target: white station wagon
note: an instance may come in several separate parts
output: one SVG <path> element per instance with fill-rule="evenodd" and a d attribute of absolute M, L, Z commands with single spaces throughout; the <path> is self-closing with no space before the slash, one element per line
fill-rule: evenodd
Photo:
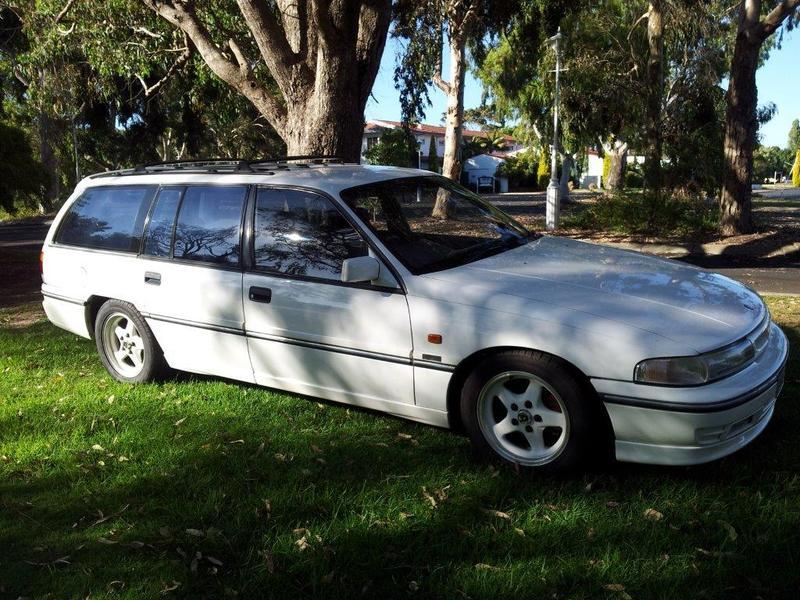
<path fill-rule="evenodd" d="M 612 456 L 623 461 L 678 465 L 701 463 L 725 456 L 749 443 L 767 426 L 782 386 L 789 343 L 756 293 L 726 277 L 667 260 L 531 232 L 478 196 L 428 171 L 289 160 L 269 162 L 213 161 L 164 164 L 96 175 L 82 181 L 57 216 L 43 247 L 43 306 L 52 323 L 96 342 L 101 360 L 113 377 L 125 382 L 147 382 L 169 368 L 229 378 L 372 409 L 417 421 L 467 432 L 477 450 L 523 467 L 554 470 L 572 467 L 591 457 Z"/>

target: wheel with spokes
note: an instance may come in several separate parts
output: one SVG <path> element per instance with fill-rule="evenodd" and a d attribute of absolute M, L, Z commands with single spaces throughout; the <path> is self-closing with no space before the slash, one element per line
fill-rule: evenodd
<path fill-rule="evenodd" d="M 509 463 L 522 467 L 540 470 L 564 470 L 578 465 L 589 453 L 600 435 L 604 421 L 598 413 L 598 404 L 587 392 L 567 365 L 555 357 L 532 351 L 511 351 L 497 354 L 484 361 L 468 376 L 462 389 L 461 402 L 462 420 L 475 448 L 482 454 L 494 455 Z"/>
<path fill-rule="evenodd" d="M 95 320 L 95 340 L 102 362 L 111 375 L 120 381 L 135 383 L 150 381 L 162 373 L 165 367 L 163 355 L 150 329 L 140 314 L 131 304 L 117 300 L 109 300 L 102 305 Z"/>

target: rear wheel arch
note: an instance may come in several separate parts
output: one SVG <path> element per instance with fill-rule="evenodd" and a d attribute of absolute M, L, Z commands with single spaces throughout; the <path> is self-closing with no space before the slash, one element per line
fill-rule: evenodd
<path fill-rule="evenodd" d="M 90 333 L 91 339 L 95 339 L 95 322 L 100 308 L 111 298 L 107 297 L 93 295 L 86 301 L 85 308 L 85 316 L 87 329 Z"/>
<path fill-rule="evenodd" d="M 461 392 L 468 376 L 482 361 L 491 356 L 503 353 L 537 353 L 551 358 L 559 362 L 566 367 L 580 384 L 591 401 L 596 402 L 600 409 L 604 420 L 603 424 L 609 434 L 613 434 L 611 422 L 606 410 L 589 379 L 580 369 L 570 362 L 553 354 L 530 348 L 511 346 L 500 346 L 482 349 L 477 351 L 465 358 L 457 365 L 448 385 L 446 405 L 449 423 L 451 428 L 459 432 L 464 431 L 461 415 L 460 406 Z"/>

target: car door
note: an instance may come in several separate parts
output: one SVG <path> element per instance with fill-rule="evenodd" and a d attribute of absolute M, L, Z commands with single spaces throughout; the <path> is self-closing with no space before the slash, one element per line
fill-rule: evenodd
<path fill-rule="evenodd" d="M 243 326 L 244 318 L 242 303 L 241 233 L 244 208 L 249 190 L 247 186 L 194 185 L 161 187 L 149 215 L 140 257 L 140 284 L 143 289 L 142 310 L 171 367 L 193 372 L 217 375 L 245 381 L 253 381 Z"/>
<path fill-rule="evenodd" d="M 411 330 L 406 298 L 396 279 L 383 263 L 380 278 L 374 285 L 341 283 L 342 264 L 345 259 L 368 254 L 371 250 L 358 232 L 328 197 L 306 190 L 279 188 L 258 188 L 251 217 L 252 236 L 250 265 L 244 276 L 245 325 L 256 383 L 301 393 L 401 413 L 400 407 L 414 403 Z"/>

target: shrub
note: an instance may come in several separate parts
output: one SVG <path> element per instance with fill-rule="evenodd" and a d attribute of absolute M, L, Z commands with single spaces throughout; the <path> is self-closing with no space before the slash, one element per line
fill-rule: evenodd
<path fill-rule="evenodd" d="M 537 187 L 542 190 L 546 189 L 550 180 L 550 169 L 547 152 L 543 149 L 540 155 L 537 171 Z"/>
<path fill-rule="evenodd" d="M 643 176 L 640 174 L 632 170 L 628 170 L 625 174 L 624 180 L 626 188 L 633 188 L 638 189 L 643 187 Z"/>
<path fill-rule="evenodd" d="M 800 187 L 800 150 L 798 150 L 796 154 L 795 161 L 791 172 L 792 176 L 792 184 L 796 187 Z"/>
<path fill-rule="evenodd" d="M 430 140 L 428 154 L 428 170 L 439 173 L 441 169 L 438 154 L 437 146 L 435 137 L 431 135 Z"/>
<path fill-rule="evenodd" d="M 495 176 L 508 178 L 510 188 L 516 189 L 522 187 L 536 187 L 536 171 L 538 163 L 538 156 L 534 153 L 530 151 L 525 151 L 513 156 L 508 157 L 498 168 Z"/>
<path fill-rule="evenodd" d="M 416 144 L 413 137 L 403 128 L 383 131 L 378 142 L 365 152 L 364 156 L 369 164 L 405 167 L 416 166 L 416 161 L 412 161 L 412 157 L 417 155 Z"/>
<path fill-rule="evenodd" d="M 700 233 L 716 231 L 718 227 L 719 215 L 717 204 L 709 201 L 704 195 L 675 191 L 671 193 L 664 191 L 660 198 L 653 192 L 621 191 L 611 195 L 602 197 L 594 204 L 565 220 L 565 226 L 593 230 L 600 230 L 623 234 L 643 234 L 657 236 L 685 236 Z"/>

